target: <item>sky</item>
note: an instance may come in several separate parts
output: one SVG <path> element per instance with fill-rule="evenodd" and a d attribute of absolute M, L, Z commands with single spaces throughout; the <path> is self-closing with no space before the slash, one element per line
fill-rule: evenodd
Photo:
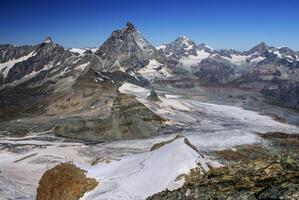
<path fill-rule="evenodd" d="M 299 51 L 299 0 L 293 0 L 220 0 L 123 0 L 0 0 L 0 44 L 10 44 L 19 45 L 40 43 L 46 36 L 50 36 L 54 42 L 66 47 L 99 47 L 109 36 L 113 30 L 122 29 L 128 21 L 132 22 L 145 38 L 155 46 L 172 41 L 181 35 L 185 35 L 197 43 L 205 43 L 216 49 L 229 48 L 240 50 L 246 50 L 263 41 L 272 46 L 287 46 L 295 50 Z"/>

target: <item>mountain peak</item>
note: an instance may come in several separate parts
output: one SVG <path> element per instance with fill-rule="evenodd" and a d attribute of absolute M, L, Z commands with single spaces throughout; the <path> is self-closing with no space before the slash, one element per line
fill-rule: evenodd
<path fill-rule="evenodd" d="M 95 54 L 105 61 L 105 62 L 99 64 L 98 68 L 104 69 L 110 71 L 116 71 L 116 70 L 125 72 L 129 69 L 138 70 L 143 67 L 147 65 L 151 59 L 163 62 L 162 55 L 158 54 L 156 49 L 147 40 L 143 38 L 141 34 L 137 31 L 132 23 L 126 23 L 126 27 L 121 30 L 117 30 L 112 32 L 111 36 L 102 44 Z"/>
<path fill-rule="evenodd" d="M 52 37 L 47 36 L 43 41 L 43 43 L 47 43 L 45 44 L 49 43 L 52 43 L 53 42 L 51 38 Z"/>
<path fill-rule="evenodd" d="M 132 24 L 134 23 L 128 22 L 126 24 L 125 30 L 128 31 L 135 31 L 136 30 L 134 25 Z"/>
<path fill-rule="evenodd" d="M 266 43 L 263 41 L 261 42 L 257 45 L 257 46 L 265 48 L 268 47 Z"/>
<path fill-rule="evenodd" d="M 206 44 L 204 43 L 202 43 L 198 45 L 198 47 L 200 50 L 204 50 L 208 52 L 210 52 L 214 50 L 214 49 L 210 47 Z"/>
<path fill-rule="evenodd" d="M 248 51 L 251 53 L 262 53 L 268 50 L 269 48 L 267 44 L 263 41 L 263 42 L 260 43 Z"/>
<path fill-rule="evenodd" d="M 182 35 L 178 37 L 177 40 L 182 41 L 189 41 L 190 40 L 187 36 L 183 35 Z"/>

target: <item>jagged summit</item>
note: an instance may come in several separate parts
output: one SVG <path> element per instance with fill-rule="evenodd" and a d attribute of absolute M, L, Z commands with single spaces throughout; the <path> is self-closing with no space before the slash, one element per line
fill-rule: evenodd
<path fill-rule="evenodd" d="M 143 37 L 131 22 L 127 22 L 126 26 L 120 30 L 113 31 L 111 35 L 103 44 L 95 54 L 98 56 L 101 61 L 96 67 L 98 69 L 103 69 L 109 71 L 122 71 L 124 72 L 130 69 L 137 70 L 149 64 L 150 60 L 154 59 L 160 62 L 163 62 L 163 56 L 159 54 L 155 47 L 152 45 L 145 39 Z"/>
<path fill-rule="evenodd" d="M 177 38 L 172 42 L 166 45 L 163 51 L 164 51 L 166 55 L 172 55 L 178 58 L 188 55 L 198 55 L 196 54 L 197 46 L 195 42 L 194 42 L 189 38 L 183 35 Z"/>
<path fill-rule="evenodd" d="M 193 43 L 193 41 L 188 37 L 184 35 L 179 36 L 178 39 L 177 37 L 175 41 L 185 42 L 189 42 Z"/>
<path fill-rule="evenodd" d="M 264 42 L 262 42 L 260 43 L 252 48 L 252 50 L 251 48 L 248 52 L 252 54 L 255 53 L 263 53 L 268 50 L 269 50 L 269 46 Z"/>
<path fill-rule="evenodd" d="M 176 39 L 179 40 L 190 40 L 187 36 L 183 35 L 181 35 Z"/>
<path fill-rule="evenodd" d="M 204 50 L 205 51 L 210 52 L 214 51 L 214 49 L 210 47 L 206 44 L 204 43 L 202 43 L 198 45 L 198 47 L 200 50 Z"/>
<path fill-rule="evenodd" d="M 132 24 L 134 23 L 128 22 L 126 24 L 125 30 L 130 31 L 136 31 L 135 26 Z"/>
<path fill-rule="evenodd" d="M 53 43 L 52 39 L 50 39 L 52 38 L 48 36 L 43 40 L 43 43 L 49 44 L 47 43 Z"/>

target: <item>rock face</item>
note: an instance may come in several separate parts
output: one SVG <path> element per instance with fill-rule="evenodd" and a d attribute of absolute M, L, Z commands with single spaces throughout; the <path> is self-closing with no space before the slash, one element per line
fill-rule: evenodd
<path fill-rule="evenodd" d="M 249 55 L 254 54 L 256 53 L 260 55 L 269 50 L 269 49 L 268 45 L 264 42 L 262 42 L 260 43 L 248 51 L 246 52 L 245 53 Z"/>
<path fill-rule="evenodd" d="M 194 67 L 194 75 L 198 77 L 201 84 L 202 85 L 224 85 L 229 82 L 236 77 L 234 75 L 235 71 L 234 66 L 233 66 L 229 63 L 225 61 L 221 58 L 217 56 L 214 57 L 205 59 L 201 61 L 198 65 Z"/>
<path fill-rule="evenodd" d="M 107 140 L 116 139 L 129 139 L 145 137 L 149 137 L 157 133 L 159 129 L 161 129 L 164 120 L 160 117 L 152 112 L 148 108 L 138 101 L 135 98 L 125 94 L 122 94 L 117 91 L 115 96 L 112 97 L 111 106 L 107 112 L 103 112 L 98 116 L 90 120 L 78 119 L 60 124 L 55 129 L 55 133 L 61 136 L 86 140 L 90 140 L 95 141 L 109 139 Z"/>
<path fill-rule="evenodd" d="M 74 165 L 68 163 L 64 163 L 56 166 L 49 170 L 44 173 L 39 183 L 39 188 L 38 186 L 36 200 L 79 200 L 84 194 L 84 193 L 94 189 L 98 184 L 95 179 L 87 178 L 84 171 L 78 168 Z"/>
<path fill-rule="evenodd" d="M 121 30 L 117 30 L 113 32 L 109 38 L 104 42 L 95 54 L 98 56 L 97 61 L 96 69 L 110 71 L 115 71 L 119 70 L 124 72 L 130 70 L 136 71 L 142 68 L 148 64 L 151 59 L 157 60 L 159 62 L 164 62 L 164 57 L 150 43 L 142 37 L 140 33 L 137 31 L 132 23 L 128 22 L 125 28 Z"/>
<path fill-rule="evenodd" d="M 185 36 L 181 36 L 177 38 L 177 39 L 170 43 L 164 46 L 166 47 L 162 49 L 164 53 L 168 56 L 172 56 L 178 59 L 183 57 L 184 56 L 193 55 L 197 55 L 197 52 L 196 52 L 198 49 L 197 45 L 190 39 Z"/>

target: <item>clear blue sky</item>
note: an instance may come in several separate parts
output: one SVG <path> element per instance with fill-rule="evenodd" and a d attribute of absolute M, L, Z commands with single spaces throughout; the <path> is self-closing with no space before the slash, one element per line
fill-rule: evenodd
<path fill-rule="evenodd" d="M 170 42 L 180 35 L 186 35 L 198 43 L 204 42 L 217 49 L 222 48 L 248 49 L 261 41 L 277 46 L 285 45 L 299 51 L 299 0 L 253 0 L 249 1 L 239 0 L 135 0 L 37 0 L 0 0 L 0 43 L 23 44 L 37 44 L 46 36 L 51 36 L 54 41 L 66 47 L 78 47 L 99 46 L 110 34 L 113 30 L 122 28 L 127 21 L 133 22 L 139 31 L 154 45 Z"/>

